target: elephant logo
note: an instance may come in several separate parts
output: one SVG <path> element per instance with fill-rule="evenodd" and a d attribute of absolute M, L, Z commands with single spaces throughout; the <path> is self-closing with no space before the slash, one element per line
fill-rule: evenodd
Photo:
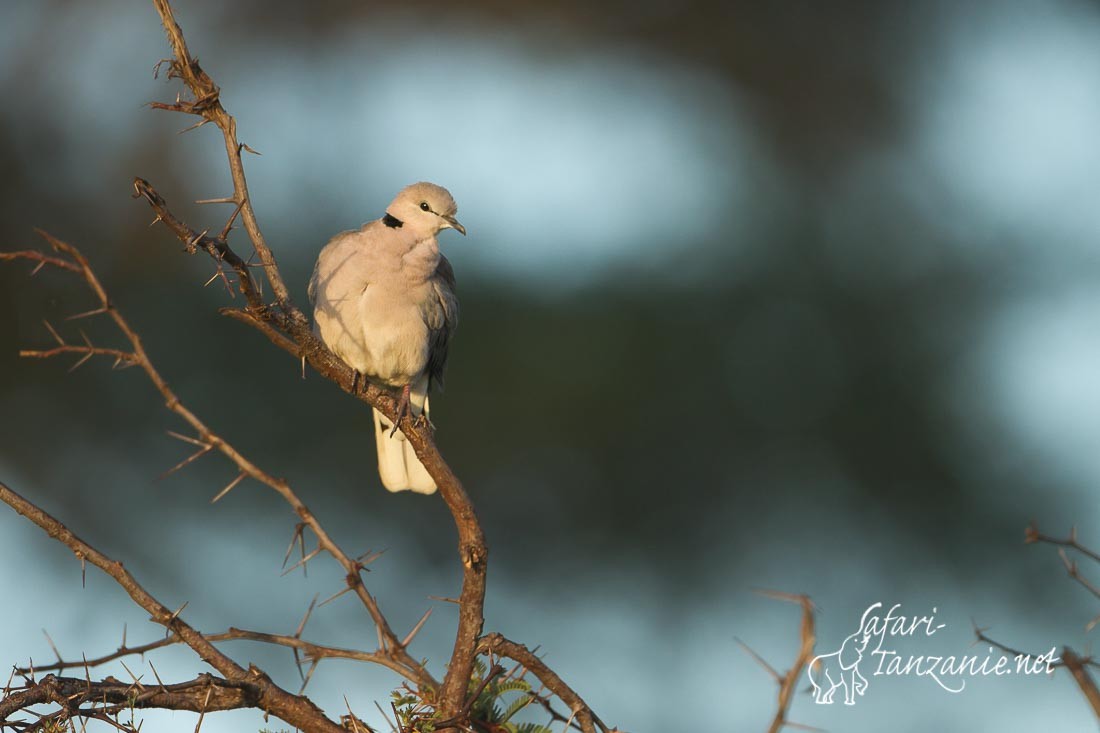
<path fill-rule="evenodd" d="M 807 667 L 807 676 L 812 686 L 815 702 L 819 704 L 832 704 L 837 688 L 844 687 L 844 701 L 846 705 L 854 705 L 857 694 L 863 696 L 868 686 L 868 682 L 858 669 L 873 634 L 873 630 L 866 627 L 867 615 L 880 604 L 875 604 L 866 610 L 861 620 L 859 629 L 845 639 L 838 651 L 820 655 L 814 658 Z"/>

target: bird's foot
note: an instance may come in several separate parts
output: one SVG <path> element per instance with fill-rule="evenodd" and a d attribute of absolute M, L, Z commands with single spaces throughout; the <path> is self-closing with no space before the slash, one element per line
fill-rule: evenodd
<path fill-rule="evenodd" d="M 434 433 L 436 428 L 428 416 L 426 412 L 423 412 L 414 419 L 414 426 L 420 429 L 427 427 Z"/>
<path fill-rule="evenodd" d="M 410 386 L 406 384 L 402 389 L 400 398 L 397 405 L 395 417 L 390 435 L 391 439 L 395 435 L 398 429 L 398 425 L 403 417 L 410 411 L 410 401 L 411 393 Z"/>

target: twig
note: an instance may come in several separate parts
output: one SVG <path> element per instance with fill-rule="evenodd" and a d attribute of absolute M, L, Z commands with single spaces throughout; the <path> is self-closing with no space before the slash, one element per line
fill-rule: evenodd
<path fill-rule="evenodd" d="M 814 607 L 808 596 L 772 591 L 757 591 L 763 596 L 800 605 L 802 609 L 799 650 L 791 667 L 786 673 L 781 675 L 753 652 L 749 651 L 770 673 L 779 682 L 779 690 L 775 715 L 769 727 L 769 733 L 777 733 L 785 727 L 799 725 L 789 722 L 788 716 L 794 693 L 803 670 L 813 657 L 814 646 L 816 641 L 815 634 Z"/>

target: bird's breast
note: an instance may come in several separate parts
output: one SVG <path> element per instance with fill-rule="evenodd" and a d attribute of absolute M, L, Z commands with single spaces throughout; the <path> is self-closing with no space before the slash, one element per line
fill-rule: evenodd
<path fill-rule="evenodd" d="M 367 374 L 374 380 L 393 386 L 401 386 L 416 381 L 426 369 L 429 352 L 429 332 L 423 317 L 415 289 L 370 284 L 363 293 L 359 305 L 363 342 L 367 358 Z"/>

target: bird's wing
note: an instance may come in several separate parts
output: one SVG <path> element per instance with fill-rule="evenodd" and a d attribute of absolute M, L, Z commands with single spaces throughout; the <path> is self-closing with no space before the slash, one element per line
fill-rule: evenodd
<path fill-rule="evenodd" d="M 431 279 L 431 296 L 435 301 L 428 321 L 429 331 L 429 356 L 427 371 L 430 380 L 429 385 L 443 386 L 443 376 L 451 338 L 458 324 L 459 311 L 456 290 L 456 280 L 453 268 L 445 256 L 441 256 L 435 273 Z"/>

